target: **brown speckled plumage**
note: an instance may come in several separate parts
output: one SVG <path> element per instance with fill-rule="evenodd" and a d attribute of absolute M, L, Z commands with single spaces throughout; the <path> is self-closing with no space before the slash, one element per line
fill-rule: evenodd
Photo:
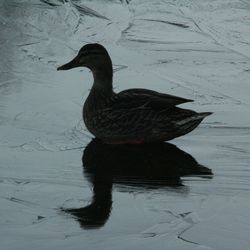
<path fill-rule="evenodd" d="M 114 93 L 112 86 L 112 74 L 113 72 L 111 60 L 106 50 L 102 45 L 96 44 L 88 44 L 83 47 L 72 61 L 58 68 L 58 70 L 64 70 L 79 66 L 83 66 L 88 68 L 92 71 L 94 79 L 94 83 L 87 99 L 84 105 L 83 112 L 83 118 L 88 130 L 98 138 L 107 143 L 137 143 L 163 141 L 170 140 L 188 133 L 198 126 L 201 121 L 207 116 L 211 114 L 210 112 L 200 113 L 193 111 L 176 107 L 176 105 L 193 101 L 191 100 L 166 94 L 159 93 L 155 91 L 144 89 L 131 89 L 125 90 L 119 93 Z"/>

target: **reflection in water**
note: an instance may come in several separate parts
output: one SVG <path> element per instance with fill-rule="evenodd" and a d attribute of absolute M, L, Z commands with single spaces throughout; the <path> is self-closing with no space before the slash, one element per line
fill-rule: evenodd
<path fill-rule="evenodd" d="M 169 186 L 178 187 L 182 185 L 181 176 L 192 175 L 197 175 L 211 179 L 212 174 L 211 170 L 199 164 L 192 156 L 181 150 L 174 145 L 167 143 L 163 143 L 139 145 L 111 145 L 103 144 L 99 140 L 95 139 L 88 144 L 83 153 L 82 159 L 84 170 L 84 174 L 93 185 L 93 196 L 91 204 L 82 208 L 63 209 L 63 211 L 75 216 L 76 219 L 80 224 L 82 228 L 97 228 L 103 226 L 109 217 L 112 205 L 112 187 L 113 183 L 121 184 L 128 188 L 132 186 L 142 189 L 150 189 Z"/>

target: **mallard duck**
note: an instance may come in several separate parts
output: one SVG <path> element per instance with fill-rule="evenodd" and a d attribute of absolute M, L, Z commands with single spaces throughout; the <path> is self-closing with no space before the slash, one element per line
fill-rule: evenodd
<path fill-rule="evenodd" d="M 211 112 L 198 113 L 194 111 L 177 107 L 175 106 L 188 102 L 192 102 L 193 100 L 183 98 L 146 89 L 134 88 L 115 93 L 112 86 L 113 72 L 112 61 L 106 49 L 101 44 L 88 44 L 82 47 L 75 58 L 67 64 L 61 66 L 56 70 L 68 70 L 77 67 L 86 67 L 90 69 L 93 75 L 94 81 L 93 85 L 83 107 L 83 119 L 88 130 L 97 138 L 101 139 L 104 143 L 113 144 L 137 144 L 151 142 L 167 141 L 186 134 L 196 128 L 205 117 L 211 114 Z"/>

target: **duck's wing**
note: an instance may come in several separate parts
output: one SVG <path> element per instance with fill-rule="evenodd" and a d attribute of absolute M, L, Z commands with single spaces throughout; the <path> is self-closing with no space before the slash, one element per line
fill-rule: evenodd
<path fill-rule="evenodd" d="M 192 102 L 193 100 L 183 98 L 167 94 L 160 93 L 158 92 L 146 89 L 140 89 L 136 88 L 134 89 L 130 89 L 122 91 L 114 96 L 113 101 L 113 102 L 117 108 L 124 108 L 149 107 L 155 109 L 161 110 L 162 109 L 168 109 L 180 104 L 188 102 Z"/>

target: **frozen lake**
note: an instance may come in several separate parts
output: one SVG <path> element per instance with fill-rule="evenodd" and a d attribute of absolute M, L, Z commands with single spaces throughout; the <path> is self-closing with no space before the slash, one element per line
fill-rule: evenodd
<path fill-rule="evenodd" d="M 250 2 L 246 0 L 122 0 L 0 0 L 0 70 L 0 250 L 46 249 L 99 250 L 153 249 L 166 250 L 212 249 L 221 250 L 250 249 L 250 81 Z M 214 112 L 195 130 L 189 134 L 161 145 L 121 147 L 104 146 L 92 138 L 82 121 L 82 107 L 92 83 L 92 76 L 88 70 L 80 68 L 59 73 L 56 68 L 72 59 L 85 43 L 101 42 L 108 50 L 114 63 L 114 85 L 115 91 L 136 87 L 147 88 L 195 100 L 181 106 L 201 112 Z"/>

